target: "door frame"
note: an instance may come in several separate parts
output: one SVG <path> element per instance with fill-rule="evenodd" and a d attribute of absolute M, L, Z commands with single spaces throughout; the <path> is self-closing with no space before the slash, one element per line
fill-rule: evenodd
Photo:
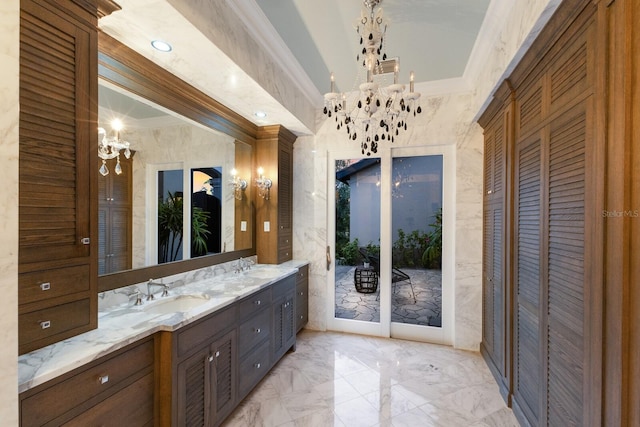
<path fill-rule="evenodd" d="M 335 318 L 335 241 L 335 197 L 331 197 L 335 188 L 335 160 L 340 159 L 371 158 L 362 155 L 360 148 L 355 146 L 327 151 L 327 240 L 328 254 L 331 260 L 327 273 L 327 330 L 375 336 L 416 340 L 448 345 L 452 345 L 455 315 L 454 311 L 455 257 L 455 200 L 456 156 L 455 144 L 403 147 L 380 147 L 376 157 L 380 158 L 381 175 L 380 180 L 380 260 L 391 260 L 392 248 L 391 170 L 393 157 L 442 155 L 443 159 L 443 211 L 442 308 L 442 327 L 434 327 L 402 324 L 391 321 L 392 286 L 380 287 L 380 323 Z M 387 262 L 380 262 L 380 282 L 391 283 L 391 265 Z"/>

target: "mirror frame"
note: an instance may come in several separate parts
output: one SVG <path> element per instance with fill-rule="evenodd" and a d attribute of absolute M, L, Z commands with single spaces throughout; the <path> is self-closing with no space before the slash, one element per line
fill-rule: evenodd
<path fill-rule="evenodd" d="M 98 77 L 125 90 L 155 103 L 176 113 L 212 129 L 219 131 L 251 146 L 254 153 L 251 167 L 253 171 L 255 160 L 256 138 L 259 127 L 159 66 L 103 32 L 99 31 L 98 38 Z M 253 232 L 251 248 L 151 266 L 98 276 L 98 293 L 146 281 L 152 278 L 164 277 L 234 260 L 243 257 L 256 255 L 256 236 Z M 252 203 L 251 221 L 255 224 L 255 204 Z"/>

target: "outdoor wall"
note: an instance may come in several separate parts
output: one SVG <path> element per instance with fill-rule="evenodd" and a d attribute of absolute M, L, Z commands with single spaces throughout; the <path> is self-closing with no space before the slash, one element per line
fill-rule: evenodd
<path fill-rule="evenodd" d="M 482 303 L 482 176 L 483 136 L 480 128 L 475 122 L 475 118 L 513 59 L 521 56 L 531 43 L 558 4 L 558 0 L 537 0 L 518 2 L 493 0 L 478 41 L 464 78 L 470 90 L 433 96 L 416 85 L 416 89 L 424 94 L 421 103 L 423 111 L 410 125 L 409 130 L 396 142 L 395 146 L 456 145 L 456 163 L 455 176 L 443 178 L 455 180 L 455 197 L 454 230 L 455 234 L 454 321 L 453 343 L 456 348 L 478 350 L 481 341 Z M 327 152 L 338 149 L 347 142 L 345 134 L 335 129 L 335 123 L 318 112 L 317 135 L 299 137 L 294 148 L 294 258 L 311 260 L 310 281 L 310 321 L 308 327 L 325 331 L 327 323 L 327 274 L 325 252 L 327 244 L 327 198 L 335 195 L 327 193 Z"/>

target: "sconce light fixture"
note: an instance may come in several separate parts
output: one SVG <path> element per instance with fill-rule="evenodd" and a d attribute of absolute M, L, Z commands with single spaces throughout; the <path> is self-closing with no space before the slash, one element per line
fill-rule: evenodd
<path fill-rule="evenodd" d="M 131 152 L 129 146 L 129 142 L 123 141 L 120 138 L 120 132 L 123 128 L 122 120 L 115 119 L 110 123 L 115 134 L 114 136 L 107 136 L 107 131 L 103 128 L 98 128 L 98 155 L 102 160 L 102 164 L 98 172 L 104 176 L 108 175 L 109 171 L 106 165 L 106 160 L 116 158 L 117 162 L 115 168 L 115 173 L 119 176 L 122 172 L 122 168 L 120 164 L 120 151 L 124 149 L 124 155 L 128 160 L 131 156 Z"/>
<path fill-rule="evenodd" d="M 258 167 L 258 178 L 255 179 L 255 183 L 258 188 L 258 195 L 265 200 L 269 200 L 270 193 L 270 189 L 272 185 L 272 180 L 264 176 L 264 171 L 262 167 Z"/>
<path fill-rule="evenodd" d="M 231 177 L 230 183 L 234 190 L 234 195 L 237 200 L 242 200 L 244 191 L 247 187 L 247 181 L 237 176 L 239 175 L 237 171 L 234 167 L 231 171 L 232 179 Z"/>

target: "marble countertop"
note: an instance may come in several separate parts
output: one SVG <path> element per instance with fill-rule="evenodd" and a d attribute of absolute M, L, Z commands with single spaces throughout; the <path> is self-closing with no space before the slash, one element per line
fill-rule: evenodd
<path fill-rule="evenodd" d="M 238 273 L 226 273 L 201 279 L 171 288 L 169 297 L 160 297 L 161 290 L 155 289 L 156 297 L 155 301 L 146 301 L 140 306 L 134 306 L 133 301 L 99 310 L 98 317 L 98 328 L 18 357 L 19 385 L 19 392 L 23 392 L 155 333 L 159 331 L 174 331 L 227 306 L 275 282 L 296 272 L 307 261 L 290 261 L 279 265 L 270 265 L 258 264 L 246 271 Z M 159 306 L 173 300 L 182 298 L 186 300 L 185 295 L 194 295 L 204 299 L 202 303 L 184 312 L 175 312 L 165 313 Z"/>

